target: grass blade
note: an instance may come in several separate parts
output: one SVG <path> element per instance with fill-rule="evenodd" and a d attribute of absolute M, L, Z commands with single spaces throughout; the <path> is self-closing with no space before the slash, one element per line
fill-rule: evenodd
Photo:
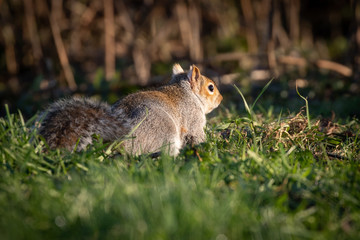
<path fill-rule="evenodd" d="M 251 110 L 253 110 L 255 106 L 255 105 L 259 99 L 270 85 L 274 79 L 273 77 L 263 88 L 259 94 L 256 98 L 254 102 L 251 106 Z"/>
<path fill-rule="evenodd" d="M 299 96 L 305 101 L 306 108 L 306 112 L 308 124 L 308 128 L 311 129 L 310 116 L 309 112 L 309 108 L 307 98 L 304 97 L 299 93 L 298 88 L 297 81 L 296 84 L 296 91 Z"/>
<path fill-rule="evenodd" d="M 11 131 L 12 136 L 14 136 L 14 132 L 13 121 L 12 117 L 10 113 L 9 108 L 7 104 L 5 104 L 5 108 L 7 117 L 8 118 L 10 133 Z"/>
<path fill-rule="evenodd" d="M 253 119 L 252 116 L 252 112 L 248 105 L 246 100 L 244 96 L 238 87 L 234 84 L 235 89 L 236 89 L 242 98 L 245 106 L 245 108 L 249 115 L 251 119 Z"/>
<path fill-rule="evenodd" d="M 253 110 L 253 109 L 256 104 L 258 100 L 267 89 L 270 85 L 274 79 L 273 77 L 262 89 L 260 93 L 255 100 L 251 107 L 251 110 Z"/>

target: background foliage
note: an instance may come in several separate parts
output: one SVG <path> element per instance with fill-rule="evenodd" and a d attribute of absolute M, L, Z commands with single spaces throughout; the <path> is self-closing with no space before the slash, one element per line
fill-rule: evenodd
<path fill-rule="evenodd" d="M 111 102 L 134 89 L 129 86 L 158 84 L 166 81 L 173 62 L 180 62 L 186 67 L 193 63 L 200 65 L 204 71 L 220 83 L 224 93 L 228 90 L 227 85 L 238 83 L 245 93 L 249 93 L 272 77 L 277 78 L 270 92 L 273 96 L 280 96 L 279 101 L 285 102 L 294 96 L 294 82 L 298 79 L 301 87 L 309 87 L 309 97 L 324 100 L 331 100 L 340 97 L 342 101 L 355 102 L 354 98 L 359 92 L 358 62 L 360 40 L 358 36 L 360 17 L 357 1 L 263 0 L 188 1 L 144 0 L 115 1 L 111 0 L 0 0 L 0 81 L 1 105 L 7 103 L 13 111 L 19 107 L 27 117 L 39 110 L 48 102 L 68 94 L 94 95 Z M 350 110 L 345 114 L 358 115 L 358 111 Z"/>

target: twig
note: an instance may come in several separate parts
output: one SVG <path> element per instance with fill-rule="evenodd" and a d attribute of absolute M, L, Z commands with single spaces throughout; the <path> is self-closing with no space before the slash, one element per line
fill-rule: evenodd
<path fill-rule="evenodd" d="M 42 52 L 40 40 L 36 25 L 34 9 L 33 2 L 33 0 L 24 0 L 24 4 L 26 21 L 31 42 L 33 50 L 33 54 L 36 61 L 38 61 L 42 58 L 43 54 Z"/>
<path fill-rule="evenodd" d="M 285 47 L 289 46 L 290 41 L 287 32 L 286 32 L 282 23 L 282 18 L 280 8 L 280 1 L 273 0 L 274 7 L 273 26 L 273 38 L 278 40 L 281 46 Z"/>
<path fill-rule="evenodd" d="M 193 3 L 191 7 L 187 7 L 182 1 L 176 4 L 175 9 L 179 25 L 180 33 L 183 45 L 188 48 L 191 59 L 197 62 L 203 59 L 202 47 L 200 41 L 200 36 L 201 26 L 199 17 L 200 13 L 200 8 Z"/>
<path fill-rule="evenodd" d="M 308 126 L 309 130 L 311 129 L 310 116 L 309 112 L 309 108 L 307 98 L 304 97 L 299 93 L 297 83 L 296 85 L 296 91 L 299 96 L 305 101 L 306 107 L 306 111 Z"/>
<path fill-rule="evenodd" d="M 349 2 L 351 3 L 352 14 L 351 33 L 350 43 L 349 54 L 351 59 L 351 63 L 353 72 L 353 82 L 360 82 L 360 68 L 359 66 L 360 60 L 359 56 L 360 50 L 360 6 L 359 1 L 355 0 Z"/>
<path fill-rule="evenodd" d="M 104 26 L 105 36 L 105 77 L 107 81 L 111 80 L 114 77 L 115 73 L 115 37 L 114 16 L 114 9 L 113 0 L 104 0 L 104 22 L 105 28 Z"/>
<path fill-rule="evenodd" d="M 188 9 L 188 13 L 189 19 L 188 18 L 189 23 L 191 26 L 190 37 L 191 35 L 189 47 L 190 56 L 192 60 L 198 62 L 202 60 L 203 59 L 203 55 L 202 46 L 200 38 L 201 26 L 201 20 L 199 16 L 201 16 L 201 8 L 200 8 L 194 3 L 191 4 L 194 6 L 190 6 Z"/>
<path fill-rule="evenodd" d="M 57 20 L 55 16 L 54 8 L 49 15 L 49 18 L 51 29 L 55 43 L 55 44 L 62 67 L 64 72 L 65 78 L 67 82 L 69 87 L 71 90 L 75 90 L 77 87 L 69 62 L 67 54 L 62 40 L 59 26 Z M 57 0 L 52 0 L 52 4 L 54 5 Z"/>
<path fill-rule="evenodd" d="M 293 0 L 291 1 L 285 1 L 286 6 L 287 4 L 288 9 L 288 13 L 289 25 L 291 26 L 289 29 L 290 33 L 290 37 L 293 42 L 299 40 L 300 30 L 300 0 Z"/>
<path fill-rule="evenodd" d="M 144 86 L 148 83 L 150 76 L 151 65 L 151 61 L 150 61 L 146 46 L 145 47 L 144 39 L 140 38 L 138 38 L 134 44 L 134 48 L 132 52 L 133 60 L 134 60 L 135 70 L 138 78 L 138 82 L 139 84 Z"/>
<path fill-rule="evenodd" d="M 255 28 L 254 13 L 251 1 L 249 0 L 242 0 L 240 1 L 241 5 L 243 14 L 245 19 L 246 27 L 246 36 L 247 42 L 249 46 L 249 51 L 252 52 L 257 52 L 258 48 L 258 42 L 255 30 Z"/>
<path fill-rule="evenodd" d="M 300 67 L 304 67 L 308 64 L 305 58 L 289 56 L 280 56 L 278 59 L 280 63 L 284 64 L 295 65 L 299 66 Z"/>
<path fill-rule="evenodd" d="M 17 74 L 18 70 L 18 65 L 16 61 L 15 44 L 15 37 L 14 32 L 11 26 L 6 24 L 5 26 L 2 26 L 2 33 L 5 45 L 5 57 L 6 65 L 8 72 L 12 74 L 13 75 Z"/>
<path fill-rule="evenodd" d="M 318 60 L 316 63 L 316 64 L 319 68 L 331 70 L 337 72 L 342 75 L 348 77 L 350 77 L 352 74 L 352 69 L 348 67 L 338 63 L 332 61 L 324 60 Z"/>
<path fill-rule="evenodd" d="M 239 60 L 237 61 L 244 59 L 242 58 L 247 58 L 251 57 L 251 55 L 243 52 L 230 52 L 228 53 L 224 53 L 218 54 L 204 61 L 207 62 L 215 62 L 230 61 Z"/>
<path fill-rule="evenodd" d="M 321 69 L 326 69 L 331 70 L 340 74 L 344 76 L 349 77 L 352 75 L 352 69 L 342 64 L 327 60 L 318 60 L 314 62 L 316 66 Z M 278 59 L 280 63 L 292 65 L 296 65 L 300 67 L 304 67 L 309 66 L 311 62 L 306 60 L 306 59 L 301 57 L 285 56 L 280 56 Z"/>
<path fill-rule="evenodd" d="M 204 161 L 203 160 L 198 152 L 196 148 L 194 148 L 194 152 L 200 162 Z"/>
<path fill-rule="evenodd" d="M 188 39 L 190 39 L 190 35 L 191 27 L 189 24 L 188 17 L 188 13 L 187 13 L 185 4 L 182 2 L 178 2 L 175 7 L 175 10 L 176 12 L 179 25 L 180 35 L 184 46 L 188 47 L 189 43 Z"/>
<path fill-rule="evenodd" d="M 317 67 L 321 69 L 325 69 L 333 71 L 338 73 L 349 78 L 352 74 L 352 69 L 342 64 L 327 60 L 316 60 L 315 62 L 309 61 L 302 57 L 286 56 L 278 56 L 277 58 L 278 62 L 282 64 L 293 65 L 300 67 L 306 67 L 313 64 Z M 261 57 L 264 55 L 260 53 L 258 54 L 250 54 L 242 52 L 231 52 L 229 53 L 224 53 L 218 54 L 212 57 L 205 60 L 204 62 L 215 62 L 232 61 L 236 60 L 240 61 L 245 59 L 248 60 L 251 58 Z"/>

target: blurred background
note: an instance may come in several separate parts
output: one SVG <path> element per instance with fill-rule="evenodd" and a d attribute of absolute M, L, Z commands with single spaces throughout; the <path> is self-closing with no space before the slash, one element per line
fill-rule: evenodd
<path fill-rule="evenodd" d="M 186 69 L 193 63 L 198 65 L 202 71 L 216 81 L 225 97 L 224 107 L 237 109 L 244 105 L 232 85 L 236 84 L 245 93 L 250 102 L 270 79 L 274 80 L 259 104 L 265 109 L 298 111 L 304 103 L 295 92 L 296 82 L 301 93 L 309 98 L 313 113 L 325 116 L 360 117 L 360 5 L 357 0 L 316 0 L 196 0 L 192 1 L 140 0 L 0 0 L 0 92 L 1 116 L 5 115 L 4 104 L 8 104 L 13 113 L 19 108 L 26 117 L 30 117 L 54 100 L 71 95 L 92 96 L 112 103 L 122 96 L 140 88 L 161 85 L 170 78 L 172 64 L 178 62 Z"/>

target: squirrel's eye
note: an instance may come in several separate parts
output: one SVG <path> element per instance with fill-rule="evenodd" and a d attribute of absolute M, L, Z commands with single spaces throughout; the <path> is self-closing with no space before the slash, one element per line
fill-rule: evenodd
<path fill-rule="evenodd" d="M 214 85 L 210 84 L 208 87 L 209 91 L 212 92 L 214 91 Z"/>

